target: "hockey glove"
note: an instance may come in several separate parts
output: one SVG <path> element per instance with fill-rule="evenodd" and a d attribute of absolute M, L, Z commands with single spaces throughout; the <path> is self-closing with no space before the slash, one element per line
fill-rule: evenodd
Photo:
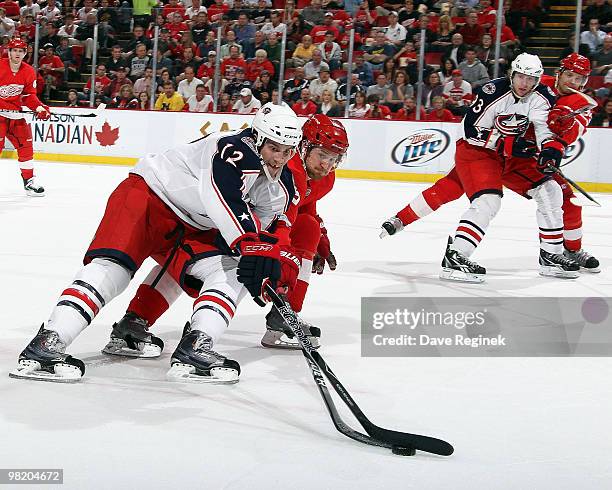
<path fill-rule="evenodd" d="M 334 255 L 330 249 L 330 242 L 328 237 L 326 227 L 321 227 L 321 235 L 317 249 L 317 252 L 314 257 L 312 271 L 313 273 L 322 274 L 327 263 L 331 271 L 336 270 L 337 262 Z"/>
<path fill-rule="evenodd" d="M 544 174 L 550 174 L 555 173 L 555 169 L 558 169 L 561 163 L 563 156 L 563 151 L 559 148 L 563 147 L 560 142 L 552 142 L 548 143 L 545 143 L 539 155 L 537 165 L 538 170 Z"/>
<path fill-rule="evenodd" d="M 533 142 L 522 137 L 507 136 L 500 140 L 498 151 L 500 155 L 507 158 L 511 157 L 526 158 L 531 158 L 536 156 L 537 152 L 537 145 Z"/>
<path fill-rule="evenodd" d="M 258 235 L 250 235 L 241 240 L 238 246 L 241 254 L 238 265 L 237 272 L 237 280 L 244 285 L 259 306 L 263 306 L 270 300 L 264 293 L 266 285 L 269 284 L 276 289 L 277 282 L 281 276 L 280 253 L 279 247 L 276 244 L 276 238 L 266 232 L 262 232 Z"/>
<path fill-rule="evenodd" d="M 573 111 L 569 107 L 563 106 L 558 106 L 551 109 L 548 115 L 547 123 L 550 130 L 557 136 L 561 138 L 566 134 L 574 131 L 577 123 L 576 117 Z"/>
<path fill-rule="evenodd" d="M 50 109 L 47 105 L 42 104 L 36 108 L 36 115 L 39 120 L 45 121 L 49 120 L 51 116 Z"/>
<path fill-rule="evenodd" d="M 294 289 L 297 281 L 297 279 L 301 265 L 301 258 L 293 249 L 289 248 L 280 251 L 281 274 L 280 276 L 279 285 L 280 293 L 285 294 Z"/>

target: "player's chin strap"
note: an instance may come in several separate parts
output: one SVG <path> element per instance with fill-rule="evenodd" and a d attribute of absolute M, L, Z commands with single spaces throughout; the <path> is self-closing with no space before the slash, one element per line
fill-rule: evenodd
<path fill-rule="evenodd" d="M 59 113 L 51 112 L 51 115 L 59 115 L 59 114 L 72 116 L 77 117 L 91 118 L 100 116 L 102 112 L 106 109 L 106 104 L 103 103 L 94 109 L 94 112 L 85 114 L 73 113 L 72 112 L 68 113 Z M 34 115 L 38 114 L 36 111 L 26 110 L 21 110 L 17 111 L 13 110 L 0 110 L 0 114 L 5 113 L 35 114 Z"/>
<path fill-rule="evenodd" d="M 363 443 L 391 449 L 395 454 L 412 455 L 418 450 L 449 457 L 454 451 L 453 446 L 447 442 L 433 437 L 401 432 L 382 428 L 374 424 L 368 419 L 319 353 L 313 347 L 300 324 L 299 318 L 291 308 L 276 292 L 269 284 L 266 291 L 285 323 L 293 332 L 297 339 L 308 364 L 315 382 L 335 426 L 337 430 L 346 436 Z M 342 420 L 332 399 L 326 383 L 325 378 L 327 379 L 338 395 L 347 406 L 363 428 L 367 434 L 355 430 L 350 427 Z"/>

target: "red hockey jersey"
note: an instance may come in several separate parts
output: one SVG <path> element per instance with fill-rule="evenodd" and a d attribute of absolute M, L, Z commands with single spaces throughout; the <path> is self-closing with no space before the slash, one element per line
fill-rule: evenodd
<path fill-rule="evenodd" d="M 34 69 L 29 65 L 23 62 L 17 72 L 13 73 L 8 58 L 2 58 L 0 62 L 0 115 L 12 119 L 19 119 L 24 117 L 24 114 L 18 112 L 24 105 L 28 108 L 33 111 L 42 104 L 36 94 L 36 74 Z M 14 112 L 4 112 L 6 111 L 16 111 Z"/>

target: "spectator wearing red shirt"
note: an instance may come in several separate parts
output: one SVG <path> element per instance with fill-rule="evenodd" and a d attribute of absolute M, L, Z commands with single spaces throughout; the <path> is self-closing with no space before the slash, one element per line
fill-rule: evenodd
<path fill-rule="evenodd" d="M 374 24 L 376 20 L 378 15 L 374 7 L 375 7 L 373 0 L 371 6 L 369 0 L 364 0 L 361 4 L 359 9 L 354 15 L 354 24 L 356 29 L 364 34 L 368 33 Z"/>
<path fill-rule="evenodd" d="M 23 23 L 21 23 L 17 29 L 17 31 L 22 39 L 25 34 L 27 43 L 33 40 L 35 36 L 35 26 L 33 22 L 35 18 L 29 14 L 25 16 Z"/>
<path fill-rule="evenodd" d="M 166 23 L 165 27 L 169 30 L 171 37 L 177 40 L 181 38 L 181 34 L 189 29 L 187 25 L 183 20 L 182 14 L 174 12 L 168 15 L 169 22 Z"/>
<path fill-rule="evenodd" d="M 416 116 L 417 114 L 415 97 L 409 96 L 404 99 L 404 103 L 402 108 L 396 112 L 394 119 L 402 121 L 417 121 Z M 425 111 L 422 106 L 420 109 L 420 121 L 425 121 L 427 116 Z"/>
<path fill-rule="evenodd" d="M 13 0 L 5 0 L 0 3 L 0 8 L 4 8 L 6 16 L 10 18 L 15 21 L 19 21 L 20 11 L 20 6 L 18 2 Z"/>
<path fill-rule="evenodd" d="M 211 22 L 216 22 L 221 20 L 222 15 L 229 12 L 229 6 L 223 2 L 225 0 L 215 0 L 214 4 L 207 8 L 208 17 Z"/>
<path fill-rule="evenodd" d="M 106 72 L 106 67 L 103 65 L 99 65 L 96 70 L 94 85 L 94 90 L 96 95 L 100 95 L 104 97 L 108 96 L 109 92 L 109 88 L 112 82 L 110 78 L 107 77 Z M 92 86 L 92 81 L 91 76 L 84 87 L 83 92 L 88 99 Z M 124 80 L 123 84 L 128 83 Z"/>
<path fill-rule="evenodd" d="M 463 37 L 463 42 L 468 45 L 476 45 L 480 44 L 482 36 L 485 32 L 484 27 L 478 24 L 478 14 L 475 12 L 470 12 L 467 16 L 465 25 L 461 27 L 458 31 Z"/>
<path fill-rule="evenodd" d="M 63 83 L 65 67 L 61 59 L 54 52 L 54 46 L 50 43 L 44 44 L 44 55 L 39 60 L 39 65 L 40 71 L 45 81 L 46 96 L 48 99 L 50 90 L 58 88 Z"/>
<path fill-rule="evenodd" d="M 432 104 L 433 108 L 426 117 L 425 120 L 429 122 L 455 122 L 455 117 L 449 110 L 445 108 L 445 99 L 441 96 L 437 96 L 432 98 Z"/>
<path fill-rule="evenodd" d="M 486 31 L 495 26 L 496 22 L 496 10 L 491 5 L 491 0 L 480 0 L 479 4 L 480 8 L 478 12 L 478 24 L 484 27 Z"/>
<path fill-rule="evenodd" d="M 306 88 L 301 91 L 300 100 L 294 103 L 292 107 L 293 111 L 299 116 L 304 116 L 308 117 L 314 115 L 317 110 L 317 106 L 310 98 L 310 90 Z"/>
<path fill-rule="evenodd" d="M 273 64 L 267 59 L 267 55 L 266 50 L 260 49 L 255 52 L 255 60 L 250 62 L 247 64 L 246 77 L 248 81 L 254 82 L 255 80 L 260 74 L 264 70 L 269 72 L 272 78 L 275 71 Z"/>
<path fill-rule="evenodd" d="M 505 21 L 505 17 L 502 16 L 501 42 L 501 46 L 512 47 L 516 44 L 516 37 L 513 32 L 511 28 L 506 25 Z M 493 26 L 490 31 L 490 36 L 491 34 L 494 44 L 496 39 L 496 26 Z"/>
<path fill-rule="evenodd" d="M 325 18 L 322 25 L 318 25 L 312 28 L 309 34 L 312 38 L 315 45 L 318 45 L 325 41 L 325 36 L 328 31 L 333 32 L 335 41 L 339 38 L 339 30 L 333 24 L 333 13 L 327 12 L 325 14 Z"/>
<path fill-rule="evenodd" d="M 374 94 L 368 96 L 366 100 L 370 107 L 370 108 L 365 115 L 365 119 L 391 119 L 391 110 L 386 106 L 380 104 L 380 99 L 378 95 Z"/>
<path fill-rule="evenodd" d="M 122 87 L 126 85 L 132 86 L 133 84 L 131 80 L 127 76 L 127 68 L 123 67 L 119 67 L 115 73 L 115 77 L 108 86 L 107 91 L 107 95 L 112 98 L 114 98 L 119 95 Z M 145 70 L 145 76 L 142 78 L 146 78 L 148 69 L 152 76 L 152 70 L 149 66 Z M 150 91 L 150 84 L 148 88 Z"/>
<path fill-rule="evenodd" d="M 197 72 L 197 78 L 201 79 L 205 83 L 214 76 L 215 71 L 216 57 L 216 51 L 211 50 L 207 54 L 207 61 L 201 64 Z"/>
<path fill-rule="evenodd" d="M 240 67 L 247 72 L 247 64 L 245 60 L 241 57 L 239 47 L 235 46 L 231 46 L 229 51 L 230 55 L 229 58 L 224 59 L 221 64 L 221 72 L 225 78 L 226 77 L 231 76 L 229 72 L 234 70 L 235 67 Z"/>
<path fill-rule="evenodd" d="M 169 0 L 167 4 L 163 7 L 162 12 L 163 17 L 166 18 L 171 14 L 175 12 L 179 13 L 184 20 L 185 16 L 185 10 L 184 6 L 178 3 L 178 0 Z"/>

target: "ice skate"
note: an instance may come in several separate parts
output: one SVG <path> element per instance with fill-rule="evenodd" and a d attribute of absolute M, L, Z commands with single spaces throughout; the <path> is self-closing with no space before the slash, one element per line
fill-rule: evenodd
<path fill-rule="evenodd" d="M 282 317 L 274 306 L 266 317 L 266 332 L 261 340 L 262 346 L 269 348 L 290 349 L 297 350 L 301 349 L 298 341 L 290 327 L 286 325 Z M 310 341 L 314 349 L 320 348 L 320 329 L 301 319 L 300 320 L 300 325 Z"/>
<path fill-rule="evenodd" d="M 440 273 L 439 278 L 443 280 L 472 283 L 483 283 L 485 279 L 486 269 L 485 268 L 470 260 L 460 252 L 450 249 L 453 239 L 449 238 L 446 251 L 442 263 L 442 270 Z"/>
<path fill-rule="evenodd" d="M 32 177 L 28 179 L 24 179 L 24 187 L 26 194 L 30 197 L 44 197 L 45 193 L 44 187 L 36 183 L 35 178 L 36 177 Z"/>
<path fill-rule="evenodd" d="M 37 334 L 20 355 L 17 369 L 9 373 L 9 377 L 16 378 L 68 383 L 80 381 L 85 371 L 85 366 L 83 362 L 65 353 L 66 346 L 55 331 L 45 329 L 43 324 Z"/>
<path fill-rule="evenodd" d="M 403 230 L 404 226 L 401 220 L 397 216 L 393 216 L 385 221 L 381 226 L 382 230 L 379 236 L 381 239 L 387 236 L 393 235 Z"/>
<path fill-rule="evenodd" d="M 204 383 L 227 384 L 238 383 L 240 372 L 240 367 L 237 361 L 229 359 L 212 350 L 212 340 L 206 333 L 191 329 L 188 322 L 184 329 L 182 338 L 172 356 L 170 369 L 167 374 L 167 378 L 172 381 L 191 383 Z"/>
<path fill-rule="evenodd" d="M 564 249 L 564 256 L 578 263 L 581 271 L 586 272 L 593 273 L 597 273 L 601 272 L 600 265 L 599 261 L 593 256 L 588 252 L 582 249 L 575 251 L 571 251 L 567 249 Z"/>
<path fill-rule="evenodd" d="M 566 279 L 573 279 L 579 277 L 580 266 L 577 262 L 563 254 L 553 254 L 540 249 L 540 255 L 539 259 L 540 267 L 540 275 L 548 277 L 556 277 Z"/>
<path fill-rule="evenodd" d="M 155 358 L 160 356 L 164 346 L 163 341 L 148 331 L 149 326 L 147 321 L 132 312 L 127 312 L 121 320 L 113 325 L 113 329 L 111 333 L 109 342 L 102 350 L 103 353 L 122 356 L 144 358 Z"/>

